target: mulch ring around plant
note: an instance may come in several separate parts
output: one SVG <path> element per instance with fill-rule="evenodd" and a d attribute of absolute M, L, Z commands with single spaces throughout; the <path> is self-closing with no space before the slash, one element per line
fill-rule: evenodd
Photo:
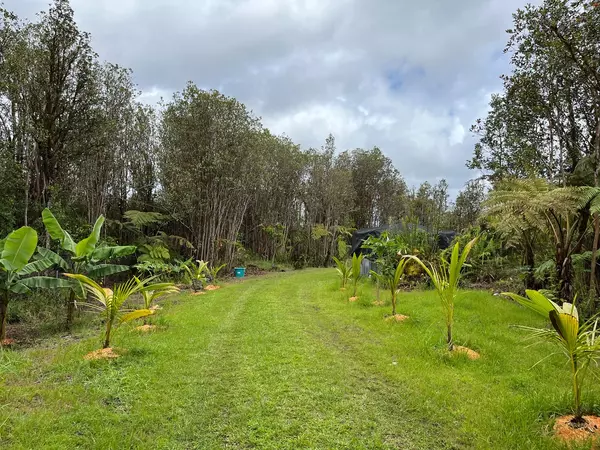
<path fill-rule="evenodd" d="M 600 435 L 600 417 L 596 416 L 584 416 L 585 421 L 580 424 L 572 424 L 573 415 L 569 415 L 565 416 L 557 417 L 554 427 L 555 436 L 565 442 L 584 442 L 588 440 L 592 440 L 596 443 L 598 438 Z M 599 448 L 595 446 L 591 448 Z"/>
<path fill-rule="evenodd" d="M 348 301 L 351 302 L 355 302 L 360 298 L 357 296 L 353 296 L 349 298 Z"/>
<path fill-rule="evenodd" d="M 87 360 L 115 359 L 121 356 L 126 352 L 122 349 L 116 349 L 110 348 L 105 348 L 93 351 L 85 355 L 83 358 Z"/>
<path fill-rule="evenodd" d="M 157 329 L 157 328 L 155 325 L 145 324 L 140 326 L 135 327 L 135 330 L 138 331 L 145 333 L 153 331 Z"/>
<path fill-rule="evenodd" d="M 203 295 L 207 293 L 203 291 L 200 291 L 192 293 L 192 295 L 196 296 L 199 295 Z"/>
<path fill-rule="evenodd" d="M 385 302 L 380 300 L 381 301 L 374 301 L 371 303 L 375 306 L 384 306 L 385 304 Z"/>
<path fill-rule="evenodd" d="M 6 338 L 1 341 L 0 342 L 0 346 L 5 347 L 9 347 L 13 346 L 16 342 L 15 339 L 7 338 Z"/>
<path fill-rule="evenodd" d="M 480 354 L 477 352 L 467 347 L 455 345 L 452 351 L 455 353 L 461 354 L 465 354 L 470 360 L 476 360 L 480 358 Z"/>
<path fill-rule="evenodd" d="M 385 320 L 387 321 L 391 321 L 402 322 L 410 318 L 407 316 L 400 314 L 395 314 L 397 315 L 393 315 L 387 316 Z"/>
<path fill-rule="evenodd" d="M 210 291 L 217 290 L 221 288 L 221 286 L 215 285 L 207 285 L 205 288 L 206 291 Z"/>

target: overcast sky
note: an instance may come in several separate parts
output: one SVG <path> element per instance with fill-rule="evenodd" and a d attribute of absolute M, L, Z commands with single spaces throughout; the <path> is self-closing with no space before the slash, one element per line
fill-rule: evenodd
<path fill-rule="evenodd" d="M 71 0 L 80 28 L 92 34 L 94 48 L 103 59 L 131 68 L 145 100 L 152 103 L 183 89 L 189 79 L 204 88 L 214 88 L 247 104 L 273 132 L 286 134 L 304 147 L 320 147 L 330 132 L 335 136 L 339 150 L 377 146 L 390 157 L 411 186 L 426 180 L 434 183 L 443 178 L 447 179 L 453 195 L 468 180 L 479 175 L 465 168 L 465 161 L 470 158 L 475 141 L 468 129 L 475 119 L 485 115 L 490 95 L 502 88 L 499 75 L 509 70 L 508 59 L 503 50 L 514 11 L 526 4 L 524 0 L 122 0 Z M 33 19 L 36 12 L 47 8 L 49 0 L 4 0 L 6 7 L 24 18 Z"/>

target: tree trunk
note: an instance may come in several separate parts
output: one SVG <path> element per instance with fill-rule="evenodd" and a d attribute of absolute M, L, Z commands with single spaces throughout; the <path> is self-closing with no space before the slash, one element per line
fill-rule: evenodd
<path fill-rule="evenodd" d="M 597 299 L 595 302 L 597 307 L 600 300 L 597 297 L 596 270 L 597 260 L 597 253 L 600 236 L 600 219 L 598 213 L 594 213 L 594 237 L 592 250 L 591 267 L 590 276 L 589 291 L 589 295 Z"/>
<path fill-rule="evenodd" d="M 9 299 L 9 294 L 6 290 L 0 298 L 0 346 L 2 346 L 2 342 L 5 340 L 6 336 L 7 314 L 8 305 Z"/>
<path fill-rule="evenodd" d="M 111 321 L 107 321 L 106 328 L 105 339 L 103 344 L 103 348 L 109 348 L 110 346 L 110 338 L 112 326 L 112 322 Z"/>
<path fill-rule="evenodd" d="M 572 302 L 573 298 L 573 270 L 571 258 L 569 257 L 565 258 L 557 259 L 557 272 L 560 283 L 560 299 L 565 302 Z"/>
<path fill-rule="evenodd" d="M 534 274 L 535 256 L 531 245 L 527 244 L 525 249 L 524 258 L 524 264 L 527 270 L 524 281 L 526 289 L 535 289 L 536 285 L 536 282 Z"/>
<path fill-rule="evenodd" d="M 453 351 L 453 347 L 454 347 L 453 343 L 452 332 L 452 326 L 449 322 L 449 324 L 447 324 L 447 341 L 448 349 L 450 352 Z"/>
<path fill-rule="evenodd" d="M 67 303 L 67 309 L 66 322 L 65 324 L 66 330 L 70 332 L 72 327 L 74 315 L 75 307 L 75 292 L 71 289 Z"/>

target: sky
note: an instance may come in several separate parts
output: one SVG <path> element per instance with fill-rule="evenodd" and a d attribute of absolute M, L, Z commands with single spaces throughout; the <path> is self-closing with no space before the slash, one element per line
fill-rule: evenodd
<path fill-rule="evenodd" d="M 131 68 L 145 102 L 156 103 L 162 97 L 167 99 L 191 80 L 203 89 L 216 89 L 245 103 L 273 133 L 286 135 L 303 147 L 321 147 L 329 133 L 335 136 L 338 150 L 379 147 L 390 158 L 411 187 L 427 180 L 433 184 L 443 178 L 449 183 L 451 198 L 469 180 L 481 175 L 465 167 L 477 138 L 468 131 L 476 119 L 485 116 L 491 94 L 502 90 L 500 75 L 510 71 L 508 57 L 503 51 L 514 12 L 526 4 L 524 0 L 111 0 L 70 0 L 80 29 L 90 32 L 94 49 L 102 59 Z M 35 12 L 46 9 L 50 0 L 4 0 L 5 6 L 23 18 L 35 19 Z"/>

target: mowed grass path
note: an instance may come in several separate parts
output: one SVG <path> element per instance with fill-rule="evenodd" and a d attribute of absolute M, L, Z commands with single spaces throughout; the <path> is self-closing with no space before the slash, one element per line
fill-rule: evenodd
<path fill-rule="evenodd" d="M 124 327 L 116 333 L 114 346 L 130 349 L 126 355 L 115 361 L 84 362 L 82 356 L 99 345 L 99 337 L 69 344 L 57 340 L 37 349 L 0 352 L 0 448 L 24 449 L 130 449 L 302 449 L 453 449 L 535 449 L 562 448 L 550 436 L 553 415 L 568 412 L 570 397 L 568 371 L 559 357 L 552 357 L 531 370 L 532 365 L 545 356 L 549 347 L 525 347 L 523 331 L 508 326 L 512 324 L 540 325 L 544 322 L 519 306 L 484 292 L 464 292 L 456 304 L 456 339 L 483 354 L 478 362 L 445 354 L 440 306 L 434 292 L 412 292 L 399 296 L 398 312 L 411 316 L 406 323 L 390 323 L 383 320 L 390 306 L 373 307 L 374 289 L 365 284 L 360 289 L 360 302 L 348 304 L 333 270 L 317 269 L 247 279 L 201 296 L 179 295 L 161 313 L 164 329 L 144 336 Z M 586 393 L 587 405 L 597 411 L 598 389 Z"/>

